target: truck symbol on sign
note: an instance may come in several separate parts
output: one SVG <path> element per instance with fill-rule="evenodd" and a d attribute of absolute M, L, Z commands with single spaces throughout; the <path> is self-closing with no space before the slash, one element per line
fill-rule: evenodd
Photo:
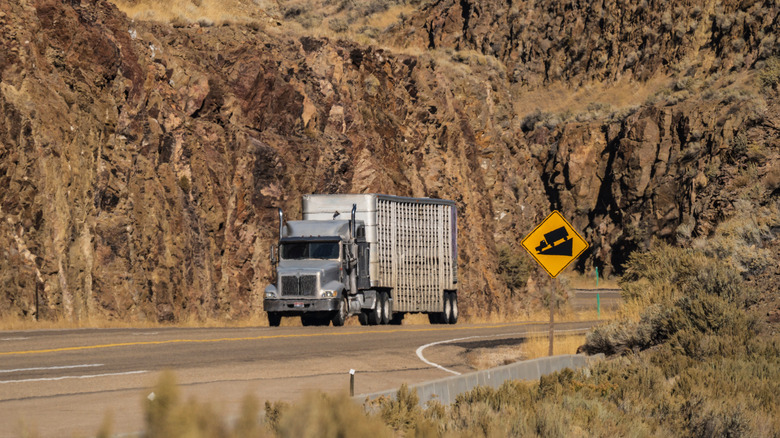
<path fill-rule="evenodd" d="M 561 227 L 544 234 L 544 238 L 536 248 L 537 253 L 543 255 L 558 255 L 572 257 L 573 241 L 565 227 Z"/>

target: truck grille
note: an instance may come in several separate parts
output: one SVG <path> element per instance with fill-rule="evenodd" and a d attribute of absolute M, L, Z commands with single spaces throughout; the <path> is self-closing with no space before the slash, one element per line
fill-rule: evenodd
<path fill-rule="evenodd" d="M 281 295 L 286 296 L 314 296 L 317 288 L 317 275 L 303 275 L 301 276 L 281 276 Z"/>

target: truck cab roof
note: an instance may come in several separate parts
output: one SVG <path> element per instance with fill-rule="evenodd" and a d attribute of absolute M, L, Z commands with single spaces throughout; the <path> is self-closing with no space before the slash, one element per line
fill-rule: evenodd
<path fill-rule="evenodd" d="M 302 221 L 287 221 L 285 225 L 285 234 L 283 238 L 317 238 L 328 237 L 342 239 L 348 239 L 350 236 L 350 220 L 304 220 Z M 359 237 L 363 231 L 363 221 L 356 221 L 357 237 Z"/>

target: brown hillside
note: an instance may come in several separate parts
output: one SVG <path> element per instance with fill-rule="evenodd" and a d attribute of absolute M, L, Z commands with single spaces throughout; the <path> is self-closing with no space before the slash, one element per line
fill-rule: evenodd
<path fill-rule="evenodd" d="M 776 203 L 780 189 L 778 86 L 780 79 L 780 49 L 775 36 L 780 9 L 772 2 L 682 3 L 669 10 L 662 1 L 637 5 L 608 2 L 595 6 L 542 1 L 533 3 L 401 2 L 375 10 L 345 1 L 345 8 L 325 8 L 317 22 L 313 8 L 281 0 L 246 13 L 251 4 L 237 1 L 221 15 L 148 15 L 130 18 L 108 1 L 33 0 L 0 4 L 0 248 L 0 314 L 32 318 L 38 294 L 40 318 L 82 320 L 100 316 L 130 320 L 178 321 L 189 318 L 242 318 L 262 311 L 262 291 L 270 278 L 268 248 L 277 233 L 275 206 L 297 218 L 301 193 L 374 192 L 455 199 L 459 206 L 461 296 L 467 314 L 518 313 L 539 299 L 523 278 L 507 281 L 507 265 L 529 263 L 517 243 L 551 208 L 560 209 L 589 240 L 593 247 L 578 268 L 618 271 L 632 250 L 646 248 L 654 236 L 674 242 L 707 234 L 744 204 L 758 206 Z M 388 19 L 395 24 L 378 34 L 369 30 Z M 127 12 L 136 1 L 116 1 Z M 203 9 L 213 4 L 205 0 L 191 3 Z"/>

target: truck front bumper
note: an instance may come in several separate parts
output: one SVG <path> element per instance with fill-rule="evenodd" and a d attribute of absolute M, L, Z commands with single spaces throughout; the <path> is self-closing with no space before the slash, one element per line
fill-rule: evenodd
<path fill-rule="evenodd" d="M 265 299 L 263 308 L 267 312 L 275 312 L 293 314 L 297 314 L 311 312 L 328 312 L 338 310 L 340 298 L 319 298 L 315 299 L 309 298 L 281 299 L 277 298 L 275 299 Z"/>

